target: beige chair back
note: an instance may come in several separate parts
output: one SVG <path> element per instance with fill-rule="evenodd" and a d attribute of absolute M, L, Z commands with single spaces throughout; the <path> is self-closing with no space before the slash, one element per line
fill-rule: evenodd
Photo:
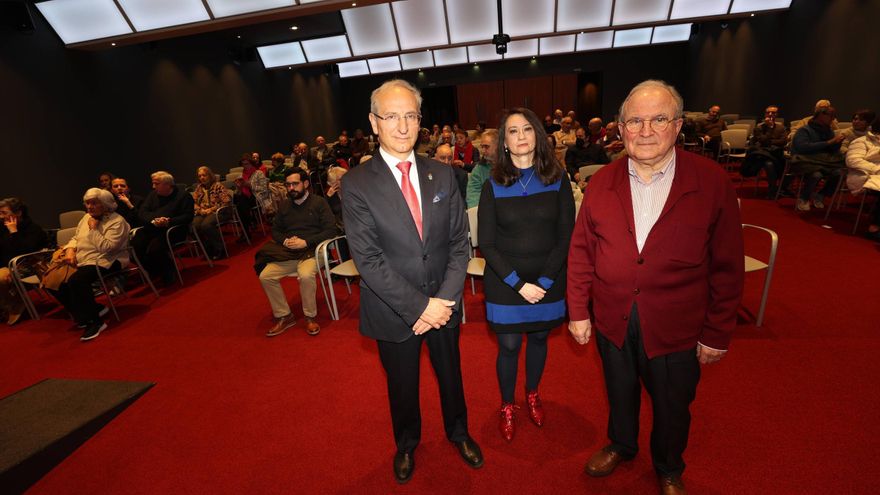
<path fill-rule="evenodd" d="M 478 207 L 473 207 L 468 209 L 467 210 L 468 221 L 470 232 L 470 238 L 471 246 L 475 248 L 479 245 L 477 231 L 478 233 Z"/>
<path fill-rule="evenodd" d="M 77 226 L 79 222 L 86 213 L 85 211 L 77 210 L 72 210 L 74 211 L 69 211 L 59 214 L 59 229 L 65 229 Z"/>

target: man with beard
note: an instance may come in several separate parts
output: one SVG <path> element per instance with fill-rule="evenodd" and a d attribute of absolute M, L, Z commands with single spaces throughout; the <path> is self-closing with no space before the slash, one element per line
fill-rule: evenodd
<path fill-rule="evenodd" d="M 270 337 L 277 336 L 296 323 L 280 282 L 283 277 L 296 276 L 299 281 L 303 312 L 306 320 L 306 332 L 310 335 L 317 335 L 321 329 L 314 320 L 317 314 L 316 287 L 317 264 L 313 253 L 318 244 L 335 236 L 337 232 L 335 218 L 327 202 L 324 198 L 309 193 L 309 181 L 306 173 L 294 170 L 284 181 L 289 196 L 281 203 L 273 221 L 272 238 L 255 254 L 255 269 L 271 306 L 275 322 L 266 335 Z"/>

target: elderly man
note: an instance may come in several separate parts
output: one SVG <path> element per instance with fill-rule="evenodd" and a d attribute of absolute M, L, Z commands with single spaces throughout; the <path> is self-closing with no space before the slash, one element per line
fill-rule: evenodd
<path fill-rule="evenodd" d="M 395 479 L 402 484 L 410 480 L 415 466 L 414 451 L 420 441 L 421 419 L 419 404 L 419 368 L 422 343 L 426 341 L 439 388 L 446 436 L 469 466 L 475 468 L 482 467 L 483 457 L 479 447 L 469 435 L 460 363 L 459 341 L 461 314 L 461 300 L 468 259 L 467 225 L 463 203 L 451 168 L 415 154 L 413 150 L 419 131 L 421 95 L 415 87 L 403 80 L 389 80 L 372 92 L 369 119 L 381 145 L 371 160 L 347 173 L 343 180 L 343 213 L 350 250 L 361 276 L 360 332 L 377 341 L 379 356 L 386 373 L 396 452 L 393 463 Z"/>
<path fill-rule="evenodd" d="M 294 276 L 298 278 L 303 312 L 306 320 L 306 332 L 313 336 L 319 334 L 320 326 L 314 321 L 317 314 L 316 293 L 316 276 L 318 269 L 314 254 L 317 245 L 337 234 L 335 218 L 326 200 L 308 192 L 309 183 L 307 174 L 302 171 L 293 171 L 285 179 L 288 196 L 281 204 L 272 224 L 272 240 L 263 245 L 255 256 L 255 268 L 270 304 L 275 321 L 266 334 L 268 338 L 276 336 L 295 324 L 295 318 L 287 302 L 281 283 L 283 277 Z"/>
<path fill-rule="evenodd" d="M 783 173 L 785 161 L 783 149 L 787 140 L 787 134 L 785 126 L 775 120 L 779 110 L 774 104 L 766 108 L 764 120 L 755 127 L 748 152 L 739 172 L 744 177 L 756 176 L 761 169 L 765 170 L 768 183 L 767 199 L 774 199 L 777 192 L 778 177 Z"/>
<path fill-rule="evenodd" d="M 351 163 L 353 167 L 359 164 L 362 157 L 370 153 L 369 142 L 365 137 L 362 129 L 356 129 L 354 133 L 354 137 L 351 142 L 352 152 L 352 158 Z"/>
<path fill-rule="evenodd" d="M 603 147 L 596 143 L 590 141 L 586 134 L 585 128 L 579 128 L 575 132 L 577 138 L 575 144 L 569 147 L 565 155 L 565 165 L 571 179 L 578 182 L 582 179 L 579 176 L 579 169 L 583 166 L 597 164 L 606 164 L 610 161 L 607 156 Z"/>
<path fill-rule="evenodd" d="M 495 129 L 487 129 L 482 135 L 480 139 L 480 149 L 481 157 L 480 161 L 476 163 L 468 178 L 466 198 L 467 209 L 478 206 L 482 190 L 483 185 L 489 178 L 491 173 L 491 169 L 497 158 L 498 131 Z"/>
<path fill-rule="evenodd" d="M 561 122 L 561 129 L 552 134 L 556 141 L 556 149 L 562 149 L 575 144 L 576 138 L 575 130 L 572 127 L 573 120 L 569 117 L 564 117 Z"/>
<path fill-rule="evenodd" d="M 605 130 L 604 125 L 601 118 L 595 117 L 590 119 L 587 126 L 589 132 L 589 136 L 587 138 L 590 144 L 595 144 L 600 143 L 605 136 Z"/>
<path fill-rule="evenodd" d="M 435 152 L 434 159 L 447 165 L 451 166 L 455 174 L 455 178 L 464 201 L 466 198 L 468 179 L 468 173 L 462 167 L 461 161 L 454 159 L 454 154 L 452 149 L 449 145 L 443 144 L 438 146 Z"/>
<path fill-rule="evenodd" d="M 727 129 L 726 123 L 719 118 L 720 108 L 718 105 L 714 105 L 709 108 L 707 116 L 703 119 L 696 122 L 696 135 L 702 139 L 706 146 L 711 152 L 713 157 L 717 157 L 719 151 L 721 140 L 721 131 Z"/>
<path fill-rule="evenodd" d="M 584 197 L 570 247 L 567 295 L 571 334 L 579 344 L 587 344 L 595 327 L 609 401 L 608 445 L 592 455 L 584 470 L 591 476 L 610 475 L 617 465 L 637 455 L 641 385 L 645 386 L 652 403 L 651 455 L 662 493 L 673 494 L 686 493 L 681 478 L 685 465 L 682 457 L 687 443 L 690 419 L 689 404 L 694 400 L 702 364 L 714 363 L 724 357 L 734 328 L 743 285 L 743 245 L 736 193 L 723 169 L 705 158 L 674 148 L 682 123 L 683 101 L 676 90 L 662 81 L 648 80 L 633 88 L 619 110 L 628 157 L 613 162 L 594 175 Z"/>
<path fill-rule="evenodd" d="M 601 144 L 610 160 L 615 160 L 625 155 L 625 148 L 622 139 L 621 139 L 619 126 L 617 122 L 611 121 L 605 127 L 605 134 L 601 140 Z"/>
<path fill-rule="evenodd" d="M 159 274 L 166 285 L 173 283 L 175 272 L 166 241 L 166 232 L 169 228 L 180 225 L 185 227 L 172 231 L 171 243 L 182 241 L 186 236 L 194 217 L 194 201 L 191 195 L 176 187 L 173 176 L 163 170 L 151 174 L 152 190 L 142 203 L 138 213 L 140 222 L 143 226 L 134 237 L 132 244 L 139 259 L 151 275 Z"/>
<path fill-rule="evenodd" d="M 834 107 L 824 107 L 819 109 L 809 121 L 796 132 L 792 141 L 791 172 L 804 175 L 804 183 L 800 190 L 800 194 L 795 207 L 800 211 L 809 211 L 811 197 L 813 206 L 824 209 L 824 198 L 833 194 L 840 180 L 840 173 L 845 169 L 845 157 L 839 149 L 846 136 L 834 133 L 832 127 L 836 114 Z M 813 192 L 816 187 L 824 178 L 824 184 L 821 190 Z"/>

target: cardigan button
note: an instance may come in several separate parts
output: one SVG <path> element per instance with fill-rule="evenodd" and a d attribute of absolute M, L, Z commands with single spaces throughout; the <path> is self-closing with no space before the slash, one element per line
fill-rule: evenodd
<path fill-rule="evenodd" d="M 628 315 L 625 315 L 621 318 L 625 321 L 628 320 Z"/>
<path fill-rule="evenodd" d="M 635 295 L 639 295 L 640 291 L 637 287 L 636 289 L 633 290 L 633 292 Z"/>
<path fill-rule="evenodd" d="M 644 262 L 644 258 L 640 257 L 637 260 L 637 264 L 643 264 Z"/>

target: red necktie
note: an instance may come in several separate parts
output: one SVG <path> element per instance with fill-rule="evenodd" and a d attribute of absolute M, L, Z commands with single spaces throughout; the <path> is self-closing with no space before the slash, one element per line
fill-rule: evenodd
<path fill-rule="evenodd" d="M 407 161 L 397 163 L 397 168 L 402 172 L 401 189 L 417 228 L 420 238 L 422 238 L 422 218 L 417 196 L 409 177 L 409 172 L 411 167 L 411 163 Z"/>

